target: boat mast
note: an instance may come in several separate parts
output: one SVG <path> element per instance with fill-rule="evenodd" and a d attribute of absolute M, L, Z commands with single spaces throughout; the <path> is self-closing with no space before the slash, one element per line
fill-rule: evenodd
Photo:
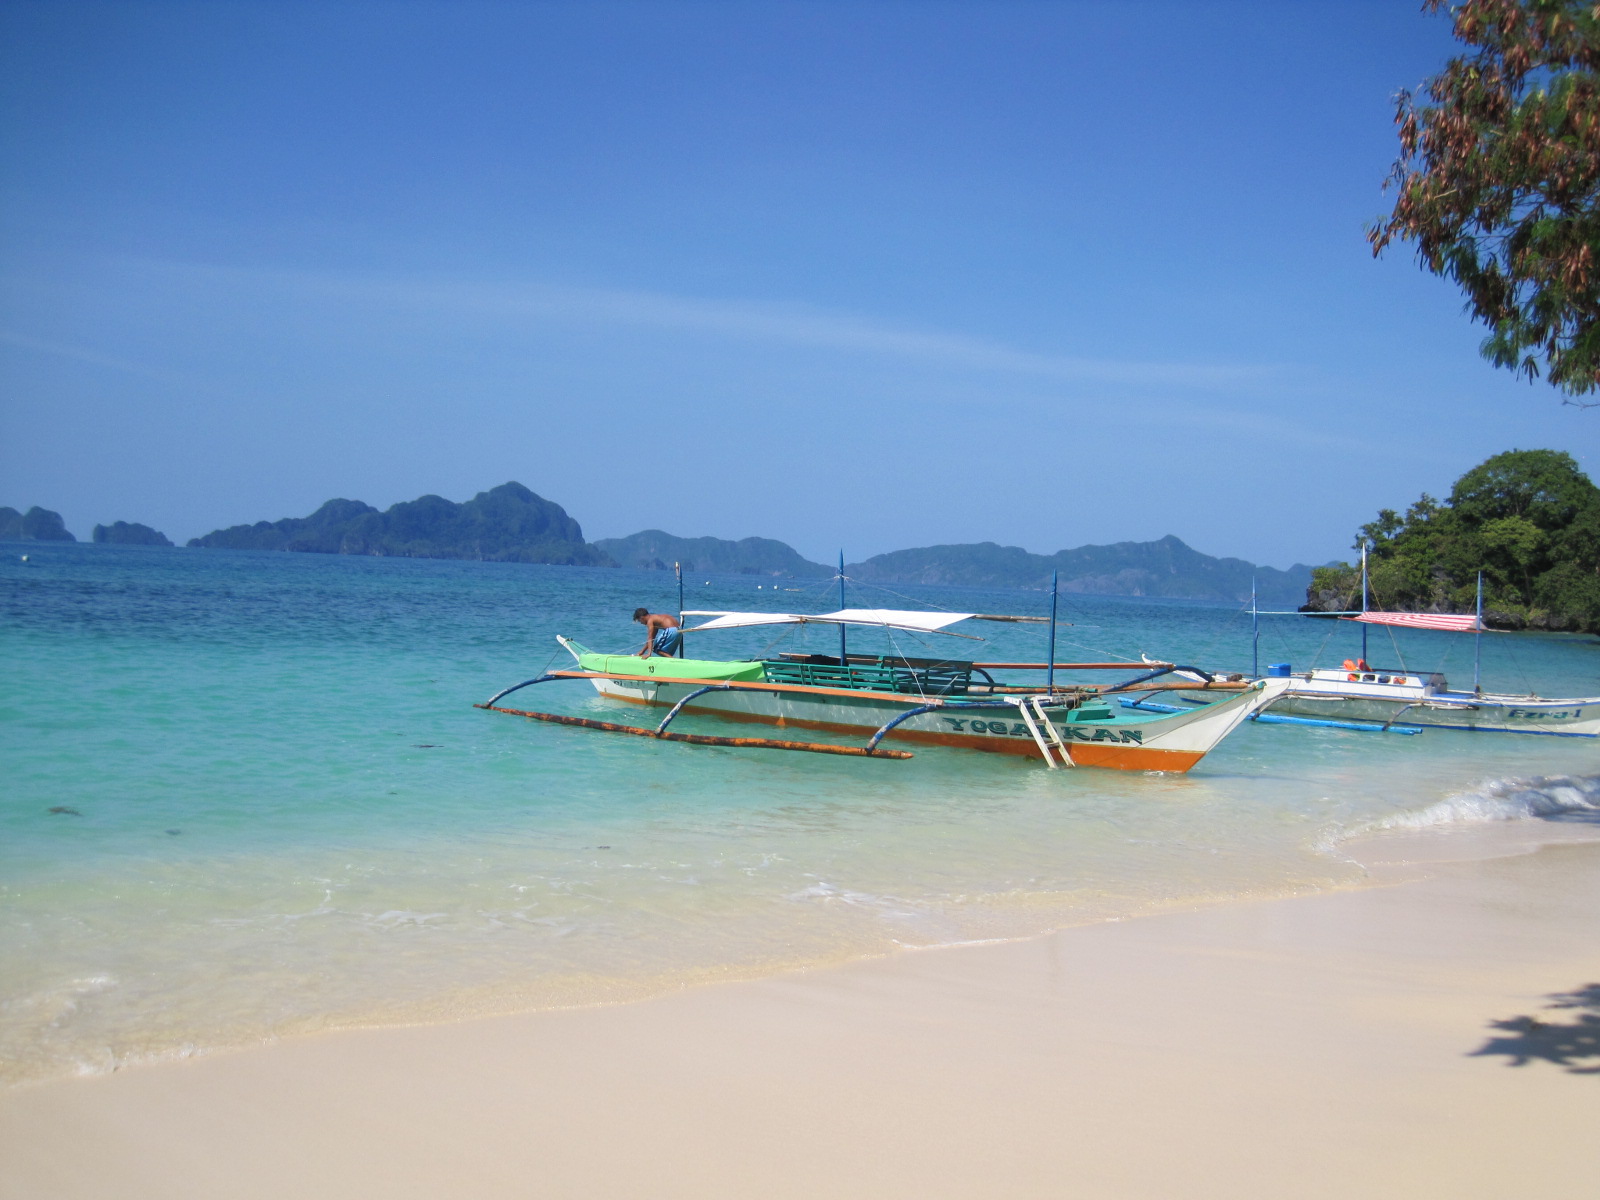
<path fill-rule="evenodd" d="M 839 555 L 838 579 L 839 585 L 839 604 L 841 612 L 846 607 L 845 586 L 845 567 L 844 556 L 842 548 Z M 846 625 L 841 621 L 839 628 L 840 649 L 839 654 L 840 667 L 848 668 L 848 661 L 846 639 Z"/>
<path fill-rule="evenodd" d="M 680 633 L 676 653 L 679 658 L 685 657 L 681 631 L 683 627 L 684 615 L 684 588 L 682 567 L 680 562 L 675 561 L 674 566 L 677 580 L 678 600 L 678 617 Z"/>
<path fill-rule="evenodd" d="M 1368 543 L 1364 538 L 1361 545 L 1362 614 L 1368 612 L 1369 602 L 1368 563 Z M 1365 665 L 1368 649 L 1368 626 L 1363 622 L 1362 627 L 1362 634 L 1361 661 Z"/>
<path fill-rule="evenodd" d="M 1253 640 L 1252 677 L 1259 677 L 1259 613 L 1257 599 L 1257 584 L 1256 577 L 1252 574 L 1252 624 Z"/>
<path fill-rule="evenodd" d="M 1481 570 L 1477 574 L 1476 621 L 1474 655 L 1474 695 L 1481 695 L 1481 637 L 1483 622 L 1483 575 Z"/>
<path fill-rule="evenodd" d="M 1053 684 L 1056 650 L 1056 635 L 1058 600 L 1058 570 L 1053 570 L 1051 582 L 1051 598 L 1049 636 L 1049 648 L 1047 658 L 1047 693 L 1053 693 Z"/>

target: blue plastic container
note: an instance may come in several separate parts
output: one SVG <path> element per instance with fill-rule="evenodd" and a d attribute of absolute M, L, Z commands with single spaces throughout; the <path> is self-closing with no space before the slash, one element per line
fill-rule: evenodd
<path fill-rule="evenodd" d="M 1291 665 L 1288 663 L 1281 663 L 1277 664 L 1270 664 L 1267 668 L 1267 676 L 1271 677 L 1286 678 L 1291 676 Z"/>

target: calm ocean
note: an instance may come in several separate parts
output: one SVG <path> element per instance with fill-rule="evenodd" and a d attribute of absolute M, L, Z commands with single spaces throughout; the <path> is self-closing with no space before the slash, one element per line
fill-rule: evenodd
<path fill-rule="evenodd" d="M 482 713 L 471 704 L 558 661 L 557 632 L 599 649 L 637 650 L 634 607 L 676 608 L 672 574 L 516 565 L 53 544 L 0 545 L 0 641 L 8 680 L 0 696 L 0 1079 L 75 1073 L 321 1028 L 633 997 L 676 986 L 913 947 L 1004 937 L 1194 903 L 1346 885 L 1362 877 L 1337 849 L 1352 834 L 1393 827 L 1456 828 L 1507 816 L 1592 819 L 1600 807 L 1600 747 L 1594 740 L 1429 731 L 1413 736 L 1249 724 L 1184 777 L 1044 768 L 1025 759 L 931 748 L 901 762 L 657 743 Z M 1064 596 L 1060 658 L 1160 656 L 1228 670 L 1250 666 L 1250 617 L 1229 606 Z M 1556 695 L 1600 694 L 1600 639 L 1501 634 L 1483 639 L 1486 686 Z M 834 585 L 693 577 L 689 607 L 831 609 Z M 1264 619 L 1261 662 L 1336 663 L 1360 645 L 1352 626 L 1287 616 Z M 1471 680 L 1472 638 L 1375 630 L 1369 657 Z M 1045 613 L 1045 594 L 913 588 L 853 590 L 850 603 Z M 520 693 L 521 704 L 638 723 L 642 714 L 572 682 Z M 1040 626 L 1000 627 L 985 645 L 936 638 L 986 659 L 1043 657 Z M 760 651 L 771 634 L 744 630 L 701 652 L 724 658 Z M 682 718 L 682 730 L 728 731 L 710 718 Z M 837 634 L 813 632 L 816 650 L 837 645 Z"/>

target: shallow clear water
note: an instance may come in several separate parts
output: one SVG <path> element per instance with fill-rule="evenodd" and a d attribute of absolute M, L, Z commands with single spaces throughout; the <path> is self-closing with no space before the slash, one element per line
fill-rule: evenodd
<path fill-rule="evenodd" d="M 1600 811 L 1600 746 L 1594 740 L 1429 731 L 1415 737 L 1250 724 L 1185 776 L 1045 769 L 1026 760 L 928 748 L 901 762 L 667 744 L 522 721 L 471 707 L 504 685 L 541 673 L 563 632 L 599 649 L 636 650 L 633 607 L 676 608 L 671 574 L 486 564 L 65 545 L 0 545 L 0 639 L 8 680 L 0 695 L 0 1079 L 66 1073 L 321 1027 L 633 996 L 675 984 L 923 945 L 1023 934 L 1174 905 L 1339 885 L 1361 878 L 1337 848 L 1353 832 L 1524 817 L 1589 817 Z M 1250 617 L 1229 607 L 1065 596 L 1059 658 L 1168 657 L 1226 670 L 1250 667 Z M 1600 640 L 1518 634 L 1484 639 L 1485 685 L 1555 695 L 1600 695 Z M 1337 662 L 1360 645 L 1351 626 L 1287 616 L 1264 619 L 1261 662 Z M 1471 679 L 1472 639 L 1402 631 L 1372 634 L 1368 658 Z M 766 580 L 693 578 L 689 607 L 830 608 L 832 585 L 775 592 Z M 975 611 L 1044 612 L 1045 595 L 904 587 L 912 602 Z M 530 706 L 638 722 L 579 682 L 520 692 Z M 935 639 L 981 659 L 1042 658 L 1039 626 L 1000 627 L 984 645 Z M 755 654 L 771 636 L 742 631 L 703 653 Z M 895 592 L 861 588 L 850 603 L 903 605 Z M 679 728 L 725 731 L 711 718 L 683 718 Z M 928 652 L 932 642 L 900 637 L 902 652 Z M 837 646 L 837 635 L 815 630 L 813 649 Z"/>

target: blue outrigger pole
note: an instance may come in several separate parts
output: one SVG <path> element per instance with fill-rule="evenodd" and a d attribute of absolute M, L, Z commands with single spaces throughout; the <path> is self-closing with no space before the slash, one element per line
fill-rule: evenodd
<path fill-rule="evenodd" d="M 1474 695 L 1481 695 L 1481 637 L 1483 626 L 1483 575 L 1481 569 L 1477 576 L 1476 621 L 1474 655 Z"/>

